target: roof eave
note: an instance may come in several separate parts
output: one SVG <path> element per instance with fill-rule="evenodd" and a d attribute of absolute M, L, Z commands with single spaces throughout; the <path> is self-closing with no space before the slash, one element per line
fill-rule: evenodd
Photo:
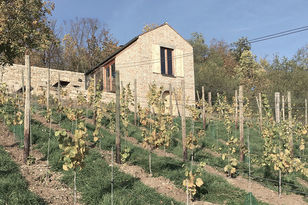
<path fill-rule="evenodd" d="M 106 58 L 100 63 L 90 70 L 85 73 L 85 75 L 89 75 L 90 74 L 102 65 L 109 61 L 121 52 L 128 47 L 133 43 L 140 37 L 138 36 L 137 36 L 132 39 L 122 47 L 120 48 L 112 54 Z"/>

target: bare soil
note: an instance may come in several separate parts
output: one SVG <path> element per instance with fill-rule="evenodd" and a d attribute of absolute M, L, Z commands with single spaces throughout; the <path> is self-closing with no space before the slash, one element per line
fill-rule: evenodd
<path fill-rule="evenodd" d="M 15 141 L 15 137 L 13 133 L 9 132 L 6 126 L 0 121 L 0 145 L 4 146 L 5 150 L 9 153 L 11 157 L 20 167 L 21 173 L 25 178 L 29 185 L 29 190 L 35 193 L 43 199 L 49 204 L 62 205 L 73 204 L 73 191 L 69 187 L 64 184 L 60 182 L 61 174 L 47 169 L 47 164 L 47 162 L 42 158 L 44 157 L 40 152 L 35 149 L 31 150 L 31 154 L 35 159 L 34 164 L 29 165 L 23 164 L 23 150 L 18 147 L 18 143 Z M 47 170 L 49 178 L 46 181 Z"/>
<path fill-rule="evenodd" d="M 180 202 L 186 203 L 186 192 L 183 190 L 176 187 L 170 180 L 163 177 L 162 176 L 158 177 L 154 177 L 151 175 L 145 172 L 141 167 L 133 165 L 131 165 L 124 163 L 126 164 L 114 164 L 114 166 L 118 167 L 121 171 L 134 177 L 139 179 L 145 185 L 154 189 L 159 193 L 172 198 Z M 111 155 L 110 151 L 102 151 L 104 150 L 100 151 L 104 159 L 109 163 L 111 163 Z M 202 201 L 195 201 L 189 203 L 195 205 L 202 205 L 200 204 L 208 205 L 206 204 L 211 204 L 213 203 Z"/>

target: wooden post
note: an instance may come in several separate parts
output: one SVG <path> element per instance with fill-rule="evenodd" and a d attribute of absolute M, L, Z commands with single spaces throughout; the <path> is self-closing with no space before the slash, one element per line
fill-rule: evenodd
<path fill-rule="evenodd" d="M 169 109 L 169 113 L 172 117 L 173 113 L 173 109 L 172 96 L 172 86 L 170 82 L 169 85 L 169 104 L 170 102 Z"/>
<path fill-rule="evenodd" d="M 27 76 L 26 81 L 26 97 L 25 102 L 24 121 L 24 148 L 23 159 L 24 163 L 27 163 L 27 158 L 29 157 L 30 151 L 30 105 L 31 79 L 31 72 L 30 59 L 29 55 L 25 55 L 25 59 L 26 73 Z"/>
<path fill-rule="evenodd" d="M 291 99 L 291 92 L 289 91 L 287 92 L 288 104 L 288 115 L 289 125 L 291 128 L 292 124 L 292 114 Z M 293 137 L 291 132 L 290 144 L 291 154 L 292 156 L 293 154 Z"/>
<path fill-rule="evenodd" d="M 94 87 L 93 85 L 94 93 L 94 102 L 95 104 L 96 98 L 96 96 L 97 92 L 96 94 L 97 90 L 96 91 L 97 83 L 97 76 L 95 72 L 94 77 Z M 93 121 L 93 122 L 96 127 L 96 109 L 94 104 Z"/>
<path fill-rule="evenodd" d="M 205 129 L 206 125 L 205 109 L 205 99 L 204 86 L 202 86 L 202 117 L 203 125 L 203 129 Z"/>
<path fill-rule="evenodd" d="M 50 62 L 48 66 L 47 77 L 47 91 L 46 95 L 47 94 L 46 98 L 46 102 L 47 112 L 49 111 L 49 107 L 50 107 L 49 103 L 50 99 L 49 101 L 50 93 Z"/>
<path fill-rule="evenodd" d="M 259 115 L 260 129 L 261 133 L 263 129 L 263 123 L 262 108 L 262 98 L 261 93 L 258 94 L 259 100 Z"/>
<path fill-rule="evenodd" d="M 280 94 L 279 92 L 275 92 L 275 118 L 277 123 L 280 123 Z"/>
<path fill-rule="evenodd" d="M 61 99 L 60 86 L 61 86 L 60 83 L 60 72 L 58 72 L 58 85 L 57 89 L 58 95 L 58 103 L 60 104 L 61 103 Z"/>
<path fill-rule="evenodd" d="M 212 105 L 211 92 L 208 92 L 208 103 L 211 108 Z"/>
<path fill-rule="evenodd" d="M 280 123 L 280 106 L 279 108 L 280 104 L 280 94 L 279 92 L 275 92 L 275 111 L 276 123 Z M 279 190 L 279 198 L 281 195 L 281 171 L 279 168 L 279 184 L 278 182 Z"/>
<path fill-rule="evenodd" d="M 24 68 L 22 68 L 22 93 L 23 97 L 22 98 L 24 102 L 25 99 L 25 88 L 24 75 Z"/>
<path fill-rule="evenodd" d="M 307 115 L 307 99 L 305 99 L 305 124 L 306 126 L 308 122 Z"/>
<path fill-rule="evenodd" d="M 134 83 L 134 123 L 136 127 L 137 125 L 137 111 L 138 113 L 137 107 L 138 103 L 137 98 L 137 81 L 135 78 Z"/>
<path fill-rule="evenodd" d="M 288 107 L 288 118 L 290 125 L 292 120 L 292 115 L 291 100 L 291 93 L 289 90 L 287 93 Z"/>
<path fill-rule="evenodd" d="M 285 97 L 283 96 L 281 97 L 282 103 L 282 110 L 281 108 L 282 114 L 282 120 L 285 121 Z"/>
<path fill-rule="evenodd" d="M 197 99 L 199 103 L 200 101 L 200 96 L 198 90 L 196 91 L 197 95 Z"/>
<path fill-rule="evenodd" d="M 121 149 L 120 132 L 120 86 L 119 75 L 119 71 L 116 71 L 116 105 L 116 163 L 120 164 L 121 162 Z"/>
<path fill-rule="evenodd" d="M 244 123 L 243 106 L 243 87 L 241 84 L 239 87 L 239 94 L 238 98 L 239 104 L 239 121 L 240 137 L 240 161 L 243 162 L 244 160 L 244 144 L 245 146 L 244 137 Z"/>
<path fill-rule="evenodd" d="M 187 159 L 187 155 L 186 138 L 186 125 L 185 108 L 185 87 L 184 80 L 181 81 L 182 89 L 182 111 L 181 115 L 182 125 L 182 140 L 183 156 L 183 161 L 186 161 Z"/>
<path fill-rule="evenodd" d="M 239 91 L 235 90 L 235 128 L 238 129 L 238 92 Z"/>

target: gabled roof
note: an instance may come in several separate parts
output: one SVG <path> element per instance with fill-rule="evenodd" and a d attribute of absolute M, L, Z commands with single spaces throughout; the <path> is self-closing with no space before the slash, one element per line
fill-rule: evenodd
<path fill-rule="evenodd" d="M 100 63 L 93 68 L 86 72 L 85 75 L 89 75 L 90 74 L 95 70 L 113 58 L 118 54 L 124 50 L 137 40 L 139 37 L 147 33 L 157 29 L 163 26 L 167 25 L 173 30 L 180 36 L 189 44 L 191 44 L 185 40 L 180 34 L 167 23 L 164 23 L 159 26 L 151 30 L 145 32 L 137 36 L 132 39 L 127 43 L 121 47 L 109 56 L 106 58 Z"/>

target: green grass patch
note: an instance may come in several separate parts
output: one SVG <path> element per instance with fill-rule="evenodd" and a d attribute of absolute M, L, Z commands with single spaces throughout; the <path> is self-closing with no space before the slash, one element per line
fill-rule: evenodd
<path fill-rule="evenodd" d="M 0 204 L 4 204 L 13 205 L 17 204 L 32 205 L 47 204 L 46 202 L 35 194 L 28 190 L 28 185 L 26 181 L 22 175 L 21 176 L 20 170 L 17 164 L 11 160 L 9 155 L 1 145 L 0 148 Z"/>

